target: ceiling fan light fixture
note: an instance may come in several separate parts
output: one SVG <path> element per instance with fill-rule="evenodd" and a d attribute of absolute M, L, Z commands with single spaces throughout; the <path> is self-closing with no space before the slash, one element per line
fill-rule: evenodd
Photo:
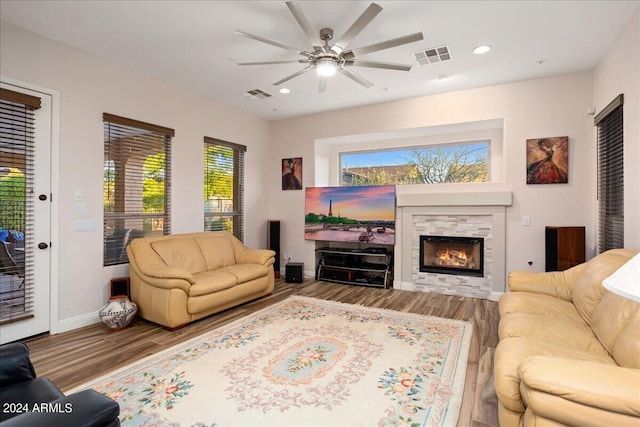
<path fill-rule="evenodd" d="M 316 73 L 320 76 L 325 77 L 329 77 L 335 75 L 337 71 L 337 62 L 332 58 L 321 58 L 317 61 L 316 68 Z"/>

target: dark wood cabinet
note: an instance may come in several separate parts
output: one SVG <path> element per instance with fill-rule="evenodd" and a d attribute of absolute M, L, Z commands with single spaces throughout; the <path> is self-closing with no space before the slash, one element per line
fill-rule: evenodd
<path fill-rule="evenodd" d="M 545 271 L 562 271 L 585 262 L 585 227 L 577 226 L 564 226 L 562 227 L 548 226 L 545 229 Z"/>

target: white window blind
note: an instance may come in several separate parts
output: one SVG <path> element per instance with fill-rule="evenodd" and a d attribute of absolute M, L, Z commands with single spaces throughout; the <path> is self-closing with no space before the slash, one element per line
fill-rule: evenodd
<path fill-rule="evenodd" d="M 8 323 L 34 317 L 34 269 L 33 262 L 34 198 L 28 197 L 34 193 L 34 168 L 35 146 L 34 134 L 35 110 L 40 108 L 40 98 L 0 88 L 0 324 Z"/>
<path fill-rule="evenodd" d="M 143 236 L 170 234 L 171 139 L 175 133 L 172 129 L 104 113 L 104 181 L 103 193 L 104 205 L 104 265 L 127 263 L 126 246 L 132 239 Z"/>
<path fill-rule="evenodd" d="M 205 136 L 204 141 L 204 231 L 219 231 L 224 230 L 232 232 L 240 241 L 244 241 L 244 154 L 246 150 L 246 146 L 219 140 Z"/>
<path fill-rule="evenodd" d="M 610 249 L 624 247 L 624 170 L 623 166 L 624 154 L 623 148 L 624 144 L 623 131 L 623 110 L 624 98 L 622 93 L 594 118 L 598 133 L 598 192 L 599 214 L 599 239 L 598 244 L 600 253 Z"/>

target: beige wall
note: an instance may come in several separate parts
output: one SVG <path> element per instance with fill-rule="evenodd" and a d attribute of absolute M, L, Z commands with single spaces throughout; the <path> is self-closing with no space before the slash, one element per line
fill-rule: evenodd
<path fill-rule="evenodd" d="M 576 225 L 587 226 L 587 256 L 595 254 L 596 236 L 594 211 L 595 195 L 595 142 L 593 136 L 593 116 L 587 114 L 587 109 L 593 105 L 593 77 L 590 71 L 539 79 L 391 102 L 281 121 L 274 123 L 274 157 L 272 162 L 276 164 L 280 158 L 301 156 L 304 160 L 304 186 L 314 186 L 314 141 L 349 135 L 384 133 L 405 129 L 490 120 L 504 120 L 504 167 L 503 180 L 497 186 L 513 191 L 513 205 L 507 208 L 507 271 L 518 269 L 529 269 L 528 260 L 533 262 L 532 270 L 544 271 L 544 226 L 549 225 Z M 526 185 L 525 139 L 569 135 L 570 153 L 569 183 L 552 185 Z M 305 262 L 305 269 L 309 274 L 313 269 L 315 244 L 304 240 L 303 232 L 304 210 L 304 191 L 283 191 L 273 186 L 272 199 L 273 211 L 282 221 L 282 251 L 293 254 L 295 260 Z M 422 191 L 414 186 L 406 187 L 398 186 L 398 192 L 411 192 Z M 531 226 L 522 226 L 522 216 L 530 216 Z M 269 179 L 274 183 L 278 180 L 277 171 L 273 170 Z"/>
<path fill-rule="evenodd" d="M 605 57 L 594 71 L 594 105 L 598 113 L 605 107 L 619 94 L 624 94 L 623 120 L 624 124 L 624 173 L 625 235 L 625 246 L 640 251 L 640 122 L 640 9 L 630 21 L 624 31 L 608 51 Z"/>
<path fill-rule="evenodd" d="M 128 266 L 102 267 L 102 217 L 103 111 L 172 128 L 177 132 L 173 142 L 172 232 L 177 233 L 203 230 L 203 137 L 208 136 L 248 146 L 245 160 L 248 174 L 245 202 L 249 215 L 246 224 L 246 241 L 250 246 L 265 246 L 268 195 L 261 177 L 267 174 L 264 159 L 268 156 L 270 128 L 269 122 L 253 115 L 171 85 L 12 26 L 3 22 L 1 28 L 0 74 L 5 77 L 55 90 L 60 93 L 59 106 L 60 127 L 58 173 L 53 179 L 58 181 L 59 191 L 54 196 L 57 201 L 59 222 L 52 226 L 58 229 L 59 241 L 52 242 L 59 259 L 57 264 L 58 304 L 60 331 L 97 321 L 97 312 L 107 299 L 109 278 L 128 275 Z M 74 216 L 74 193 L 81 189 L 88 215 Z M 73 232 L 75 220 L 96 220 L 97 230 L 88 232 Z"/>

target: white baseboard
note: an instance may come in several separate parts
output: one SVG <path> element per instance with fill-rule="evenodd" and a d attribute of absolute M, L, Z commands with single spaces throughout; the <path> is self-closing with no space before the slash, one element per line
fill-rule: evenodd
<path fill-rule="evenodd" d="M 69 331 L 101 322 L 97 312 L 88 313 L 67 319 L 61 320 L 58 323 L 57 333 L 61 333 Z"/>
<path fill-rule="evenodd" d="M 496 301 L 496 303 L 499 299 L 505 292 L 492 291 L 490 295 L 487 299 L 492 301 Z"/>
<path fill-rule="evenodd" d="M 413 283 L 411 282 L 405 282 L 394 280 L 393 284 L 393 288 L 396 289 L 404 290 L 413 291 Z"/>

